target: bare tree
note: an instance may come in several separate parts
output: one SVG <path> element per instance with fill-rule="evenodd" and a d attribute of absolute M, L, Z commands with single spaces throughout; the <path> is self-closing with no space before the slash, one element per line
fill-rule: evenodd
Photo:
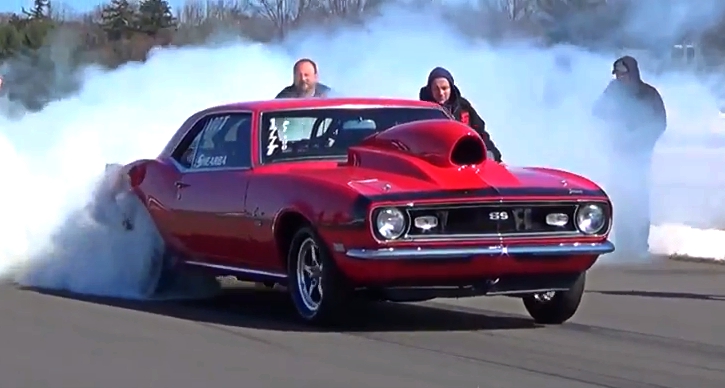
<path fill-rule="evenodd" d="M 59 21 L 69 21 L 76 18 L 78 16 L 75 10 L 67 3 L 63 2 L 53 1 L 49 9 L 49 16 L 52 20 Z"/>
<path fill-rule="evenodd" d="M 203 3 L 199 1 L 189 1 L 184 4 L 176 10 L 176 14 L 180 24 L 183 27 L 191 27 L 200 26 L 204 22 L 205 18 L 205 11 Z"/>
<path fill-rule="evenodd" d="M 613 22 L 612 16 L 615 7 L 607 5 L 608 0 L 536 0 L 537 21 L 548 33 L 550 39 L 553 43 L 564 41 L 571 43 L 587 45 L 607 35 Z M 604 10 L 609 12 L 599 12 Z"/>
<path fill-rule="evenodd" d="M 559 23 L 568 21 L 575 18 L 590 14 L 593 12 L 606 6 L 614 10 L 615 6 L 609 5 L 607 0 L 535 0 L 535 8 L 538 12 L 537 13 L 541 18 L 552 23 Z"/>
<path fill-rule="evenodd" d="M 511 38 L 529 37 L 535 30 L 533 22 L 533 16 L 536 11 L 536 0 L 479 0 L 478 5 L 478 15 L 473 15 L 468 7 L 463 7 L 463 11 L 468 18 L 474 17 L 477 20 L 475 30 L 477 34 L 493 40 L 505 40 Z"/>
<path fill-rule="evenodd" d="M 509 21 L 518 21 L 528 19 L 536 10 L 536 5 L 534 0 L 484 0 L 482 3 L 484 9 L 505 15 Z"/>
<path fill-rule="evenodd" d="M 227 39 L 234 36 L 243 36 L 254 40 L 267 41 L 272 29 L 270 20 L 259 14 L 258 8 L 251 6 L 248 0 L 209 0 L 205 1 L 191 0 L 177 11 L 179 23 L 178 30 L 174 38 L 175 42 L 181 44 L 196 43 L 216 38 Z"/>
<path fill-rule="evenodd" d="M 326 0 L 319 3 L 319 9 L 328 16 L 343 18 L 358 18 L 362 16 L 370 6 L 379 4 L 379 1 L 371 0 Z"/>
<path fill-rule="evenodd" d="M 280 39 L 285 37 L 291 28 L 297 24 L 309 13 L 314 10 L 319 4 L 312 0 L 258 0 L 258 4 L 255 8 L 257 14 L 267 19 L 273 24 L 276 36 Z"/>

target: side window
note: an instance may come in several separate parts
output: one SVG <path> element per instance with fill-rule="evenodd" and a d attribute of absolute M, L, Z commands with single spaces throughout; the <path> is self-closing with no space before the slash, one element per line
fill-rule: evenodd
<path fill-rule="evenodd" d="M 172 158 L 176 160 L 182 167 L 189 168 L 192 166 L 195 152 L 199 145 L 203 132 L 204 125 L 207 120 L 203 119 L 196 123 L 172 154 Z"/>
<path fill-rule="evenodd" d="M 189 133 L 186 139 L 173 154 L 173 158 L 182 166 L 193 170 L 198 169 L 223 168 L 242 168 L 251 167 L 251 113 L 235 113 L 233 114 L 213 115 L 200 120 Z"/>
<path fill-rule="evenodd" d="M 193 169 L 228 168 L 246 168 L 251 167 L 251 113 L 236 113 L 232 114 L 216 115 L 208 118 L 201 133 L 191 167 Z"/>

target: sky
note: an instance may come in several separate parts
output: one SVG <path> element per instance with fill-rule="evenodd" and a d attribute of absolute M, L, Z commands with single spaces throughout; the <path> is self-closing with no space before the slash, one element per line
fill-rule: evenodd
<path fill-rule="evenodd" d="M 28 8 L 32 6 L 33 0 L 2 0 L 0 3 L 0 12 L 20 12 L 22 7 Z M 104 1 L 100 0 L 64 0 L 63 3 L 78 11 L 85 11 L 93 9 L 93 8 Z M 175 8 L 184 2 L 182 0 L 169 0 L 173 8 Z"/>

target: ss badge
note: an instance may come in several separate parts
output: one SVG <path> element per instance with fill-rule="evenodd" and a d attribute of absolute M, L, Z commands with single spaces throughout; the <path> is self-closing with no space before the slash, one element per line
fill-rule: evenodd
<path fill-rule="evenodd" d="M 504 211 L 500 211 L 498 212 L 490 212 L 489 215 L 489 220 L 495 220 L 493 221 L 503 220 L 507 220 L 509 217 L 508 213 Z"/>

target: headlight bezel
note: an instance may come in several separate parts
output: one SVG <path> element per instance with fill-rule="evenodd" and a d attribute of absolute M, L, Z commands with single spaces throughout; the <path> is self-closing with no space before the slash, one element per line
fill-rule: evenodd
<path fill-rule="evenodd" d="M 406 236 L 410 228 L 410 219 L 407 211 L 398 206 L 382 206 L 374 209 L 371 213 L 370 225 L 373 233 L 376 239 L 382 242 L 388 242 L 400 240 Z M 380 231 L 379 222 L 378 224 L 379 218 L 384 212 L 390 210 L 397 212 L 401 217 L 403 225 L 400 232 L 391 237 L 387 237 Z"/>
<path fill-rule="evenodd" d="M 611 208 L 607 203 L 599 202 L 583 202 L 578 205 L 574 213 L 574 219 L 573 221 L 578 231 L 583 234 L 589 236 L 597 236 L 607 234 L 611 228 L 612 222 Z M 601 224 L 597 229 L 589 230 L 581 225 L 585 222 L 583 222 L 581 217 L 583 212 L 587 211 L 591 211 L 591 208 L 597 208 L 601 214 L 602 220 Z M 591 220 L 592 216 L 587 219 Z"/>

